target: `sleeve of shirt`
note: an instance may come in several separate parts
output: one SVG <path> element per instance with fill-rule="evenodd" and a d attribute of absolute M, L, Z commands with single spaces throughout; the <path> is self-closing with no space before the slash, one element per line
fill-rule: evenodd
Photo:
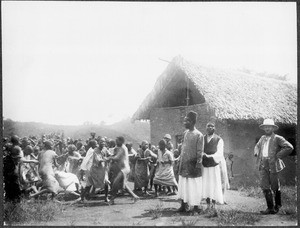
<path fill-rule="evenodd" d="M 172 153 L 168 153 L 168 160 L 172 162 L 173 163 L 174 162 L 174 158 Z"/>
<path fill-rule="evenodd" d="M 278 138 L 278 143 L 281 149 L 280 150 L 276 155 L 278 159 L 279 158 L 281 159 L 287 156 L 292 153 L 293 149 L 294 149 L 291 143 L 290 143 L 284 138 L 280 136 Z"/>
<path fill-rule="evenodd" d="M 261 148 L 262 136 L 257 143 L 254 148 L 254 156 L 258 156 L 259 152 Z"/>
<path fill-rule="evenodd" d="M 224 143 L 223 139 L 220 139 L 217 146 L 217 152 L 211 155 L 208 156 L 211 157 L 212 157 L 216 163 L 220 163 L 222 160 L 223 158 L 224 160 Z"/>
<path fill-rule="evenodd" d="M 131 152 L 132 150 L 132 155 L 133 153 L 135 157 L 137 155 L 137 151 L 132 148 Z"/>
<path fill-rule="evenodd" d="M 197 164 L 202 164 L 202 157 L 204 149 L 204 137 L 203 135 L 199 135 L 197 142 L 197 149 L 196 154 L 197 160 Z"/>

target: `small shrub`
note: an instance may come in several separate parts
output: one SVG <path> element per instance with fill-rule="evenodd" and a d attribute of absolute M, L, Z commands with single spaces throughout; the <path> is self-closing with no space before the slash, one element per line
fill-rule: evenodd
<path fill-rule="evenodd" d="M 248 187 L 244 187 L 242 186 L 238 188 L 238 191 L 243 195 L 244 195 L 248 197 L 260 198 L 264 197 L 263 193 L 261 189 L 262 188 L 256 187 L 252 187 L 254 186 Z"/>
<path fill-rule="evenodd" d="M 290 219 L 296 220 L 297 218 L 297 190 L 295 186 L 283 186 L 282 188 L 281 186 L 282 202 L 283 206 L 280 210 L 280 213 L 286 215 L 287 215 L 291 218 Z"/>
<path fill-rule="evenodd" d="M 205 217 L 209 218 L 213 218 L 218 216 L 218 214 L 217 210 L 213 209 L 215 210 L 209 210 L 207 215 Z"/>
<path fill-rule="evenodd" d="M 182 226 L 195 226 L 198 220 L 198 218 L 193 218 L 195 219 L 190 219 L 184 220 L 186 219 L 181 219 Z"/>
<path fill-rule="evenodd" d="M 156 205 L 157 206 L 153 209 L 150 209 L 149 212 L 152 218 L 152 219 L 156 219 L 161 217 L 162 215 L 163 206 L 161 202 L 160 204 Z"/>
<path fill-rule="evenodd" d="M 143 221 L 136 221 L 138 222 L 133 222 L 132 226 L 141 226 L 142 222 Z"/>
<path fill-rule="evenodd" d="M 217 215 L 218 225 L 222 226 L 235 225 L 253 225 L 257 222 L 259 221 L 259 216 L 256 215 L 252 213 L 247 212 L 243 212 L 235 210 L 224 211 L 222 210 L 217 213 Z"/>

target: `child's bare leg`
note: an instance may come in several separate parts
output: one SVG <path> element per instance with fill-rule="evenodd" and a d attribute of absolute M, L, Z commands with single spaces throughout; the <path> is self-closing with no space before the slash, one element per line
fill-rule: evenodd
<path fill-rule="evenodd" d="M 46 193 L 51 193 L 51 191 L 47 189 L 44 189 L 40 191 L 29 196 L 29 198 L 32 198 L 40 195 Z"/>

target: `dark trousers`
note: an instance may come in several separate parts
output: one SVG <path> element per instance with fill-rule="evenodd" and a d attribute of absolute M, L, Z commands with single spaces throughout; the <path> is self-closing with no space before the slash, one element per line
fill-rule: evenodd
<path fill-rule="evenodd" d="M 275 192 L 279 190 L 280 190 L 280 185 L 278 177 L 278 173 L 272 173 L 270 172 L 269 161 L 268 159 L 263 159 L 263 164 L 260 171 L 260 188 L 261 186 L 262 190 L 266 190 L 270 189 L 274 191 Z"/>

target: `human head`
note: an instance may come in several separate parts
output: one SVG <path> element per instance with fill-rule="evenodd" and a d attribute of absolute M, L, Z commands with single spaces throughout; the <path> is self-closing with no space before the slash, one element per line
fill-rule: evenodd
<path fill-rule="evenodd" d="M 115 140 L 112 140 L 112 138 L 109 142 L 109 148 L 113 148 L 117 145 L 116 144 Z"/>
<path fill-rule="evenodd" d="M 96 133 L 95 132 L 91 132 L 90 134 L 93 139 L 95 138 Z"/>
<path fill-rule="evenodd" d="M 179 157 L 180 153 L 178 149 L 175 149 L 173 153 L 174 153 L 174 158 L 175 158 Z"/>
<path fill-rule="evenodd" d="M 166 141 L 163 139 L 159 141 L 158 145 L 160 150 L 163 150 L 161 151 L 165 150 L 166 146 Z"/>
<path fill-rule="evenodd" d="M 25 149 L 27 145 L 30 145 L 30 142 L 27 137 L 25 137 L 21 140 L 22 148 Z"/>
<path fill-rule="evenodd" d="M 40 150 L 39 146 L 35 146 L 33 149 L 34 154 L 37 155 L 38 155 L 38 154 Z"/>
<path fill-rule="evenodd" d="M 74 145 L 76 146 L 76 145 L 79 140 L 77 139 L 76 138 L 73 142 Z"/>
<path fill-rule="evenodd" d="M 29 155 L 34 152 L 32 146 L 28 145 L 27 145 L 24 150 L 24 154 L 27 155 Z"/>
<path fill-rule="evenodd" d="M 68 152 L 71 153 L 72 153 L 77 149 L 75 145 L 73 144 L 72 144 L 68 145 L 67 149 L 68 147 Z"/>
<path fill-rule="evenodd" d="M 266 119 L 262 122 L 264 123 L 260 125 L 259 128 L 265 131 L 266 135 L 271 135 L 274 131 L 278 130 L 279 127 L 276 125 L 275 124 L 273 120 L 271 119 Z"/>
<path fill-rule="evenodd" d="M 44 143 L 44 148 L 47 150 L 52 150 L 53 144 L 50 140 L 46 140 Z"/>
<path fill-rule="evenodd" d="M 145 150 L 148 149 L 149 145 L 148 141 L 144 140 L 143 142 L 142 140 L 141 147 L 144 151 Z"/>
<path fill-rule="evenodd" d="M 17 135 L 13 135 L 11 138 L 11 143 L 14 145 L 19 145 L 20 144 L 20 140 L 18 136 Z"/>
<path fill-rule="evenodd" d="M 120 136 L 116 138 L 116 144 L 118 147 L 122 146 L 123 143 L 124 145 L 125 140 L 123 136 Z"/>
<path fill-rule="evenodd" d="M 70 138 L 68 142 L 68 145 L 74 144 L 74 142 L 72 138 Z"/>
<path fill-rule="evenodd" d="M 208 135 L 212 135 L 215 131 L 215 124 L 211 121 L 207 123 L 206 127 L 206 131 Z"/>
<path fill-rule="evenodd" d="M 95 140 L 90 140 L 89 143 L 89 147 L 93 148 L 93 149 L 97 147 L 97 141 Z"/>
<path fill-rule="evenodd" d="M 81 141 L 78 141 L 76 144 L 77 151 L 78 150 L 80 150 L 82 148 L 83 144 Z"/>
<path fill-rule="evenodd" d="M 101 149 L 106 146 L 106 142 L 105 138 L 101 137 L 99 140 L 99 146 Z"/>
<path fill-rule="evenodd" d="M 131 150 L 133 145 L 132 146 L 132 142 L 128 142 L 127 144 L 126 142 L 126 146 L 129 152 Z"/>
<path fill-rule="evenodd" d="M 171 139 L 171 135 L 170 134 L 166 134 L 163 139 L 167 142 L 169 142 Z"/>
<path fill-rule="evenodd" d="M 193 111 L 190 111 L 186 116 L 184 119 L 184 124 L 185 128 L 189 129 L 193 128 L 197 120 L 197 113 Z"/>
<path fill-rule="evenodd" d="M 23 151 L 22 150 L 20 146 L 14 146 L 12 149 L 12 150 L 10 154 L 12 158 L 17 160 L 23 157 L 24 157 Z"/>

